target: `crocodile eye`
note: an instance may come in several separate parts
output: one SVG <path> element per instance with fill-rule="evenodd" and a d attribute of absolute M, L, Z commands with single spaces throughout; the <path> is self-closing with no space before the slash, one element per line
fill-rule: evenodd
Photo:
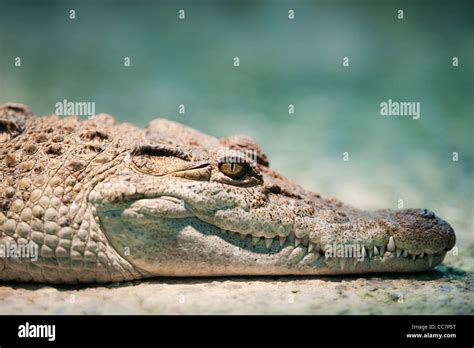
<path fill-rule="evenodd" d="M 226 175 L 233 179 L 241 179 L 249 170 L 248 164 L 244 163 L 224 162 L 219 165 L 219 170 Z"/>

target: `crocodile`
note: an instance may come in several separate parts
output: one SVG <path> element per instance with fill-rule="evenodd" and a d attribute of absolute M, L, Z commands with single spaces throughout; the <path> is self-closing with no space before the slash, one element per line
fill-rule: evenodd
<path fill-rule="evenodd" d="M 0 280 L 9 281 L 73 284 L 119 282 L 162 276 L 182 277 L 189 276 L 345 275 L 383 272 L 409 273 L 426 271 L 438 266 L 455 243 L 455 233 L 449 224 L 427 209 L 384 209 L 369 211 L 355 208 L 338 200 L 305 190 L 270 168 L 268 157 L 251 137 L 240 135 L 216 138 L 170 120 L 156 118 L 143 128 L 119 122 L 106 113 L 83 119 L 76 116 L 37 116 L 26 106 L 14 103 L 0 104 L 0 253 Z M 359 253 L 350 253 L 348 246 L 360 245 Z"/>

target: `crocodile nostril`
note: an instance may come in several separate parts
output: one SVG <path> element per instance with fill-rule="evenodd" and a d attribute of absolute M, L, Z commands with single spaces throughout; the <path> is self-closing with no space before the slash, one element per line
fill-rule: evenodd
<path fill-rule="evenodd" d="M 435 214 L 427 209 L 420 209 L 419 214 L 421 216 L 425 218 L 435 218 Z"/>

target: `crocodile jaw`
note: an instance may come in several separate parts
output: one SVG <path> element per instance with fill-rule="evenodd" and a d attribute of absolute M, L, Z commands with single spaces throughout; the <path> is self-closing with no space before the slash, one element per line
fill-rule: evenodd
<path fill-rule="evenodd" d="M 292 274 L 307 275 L 311 274 L 322 275 L 388 272 L 418 272 L 430 269 L 441 263 L 445 256 L 447 248 L 434 250 L 426 247 L 427 252 L 419 251 L 425 246 L 407 243 L 400 237 L 398 241 L 392 236 L 388 236 L 392 231 L 381 229 L 378 224 L 375 231 L 367 231 L 367 239 L 350 240 L 341 238 L 341 232 L 331 235 L 328 230 L 321 229 L 319 235 L 309 230 L 302 234 L 300 230 L 287 232 L 283 229 L 274 228 L 277 232 L 274 236 L 264 237 L 262 233 L 249 233 L 235 224 L 232 230 L 223 229 L 208 221 L 210 217 L 181 198 L 166 196 L 159 197 L 138 199 L 127 205 L 122 204 L 103 206 L 98 209 L 102 225 L 109 240 L 116 250 L 125 258 L 139 269 L 155 276 L 209 276 L 232 275 L 282 275 Z M 448 225 L 438 218 L 435 227 L 450 229 Z M 388 221 L 388 211 L 381 211 L 379 218 L 385 217 Z M 415 225 L 419 224 L 419 220 L 415 220 Z"/>

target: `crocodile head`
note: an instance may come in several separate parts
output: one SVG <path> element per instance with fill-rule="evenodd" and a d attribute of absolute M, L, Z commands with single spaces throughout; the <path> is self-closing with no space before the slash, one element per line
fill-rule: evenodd
<path fill-rule="evenodd" d="M 179 276 L 204 275 L 339 274 L 382 272 L 417 272 L 430 269 L 441 263 L 445 255 L 455 244 L 455 235 L 450 225 L 426 209 L 363 211 L 305 190 L 269 168 L 268 158 L 253 140 L 244 136 L 216 139 L 174 122 L 156 119 L 145 129 L 145 133 L 130 146 L 113 172 L 97 184 L 88 196 L 89 202 L 94 205 L 107 238 L 120 255 L 145 274 Z"/>

